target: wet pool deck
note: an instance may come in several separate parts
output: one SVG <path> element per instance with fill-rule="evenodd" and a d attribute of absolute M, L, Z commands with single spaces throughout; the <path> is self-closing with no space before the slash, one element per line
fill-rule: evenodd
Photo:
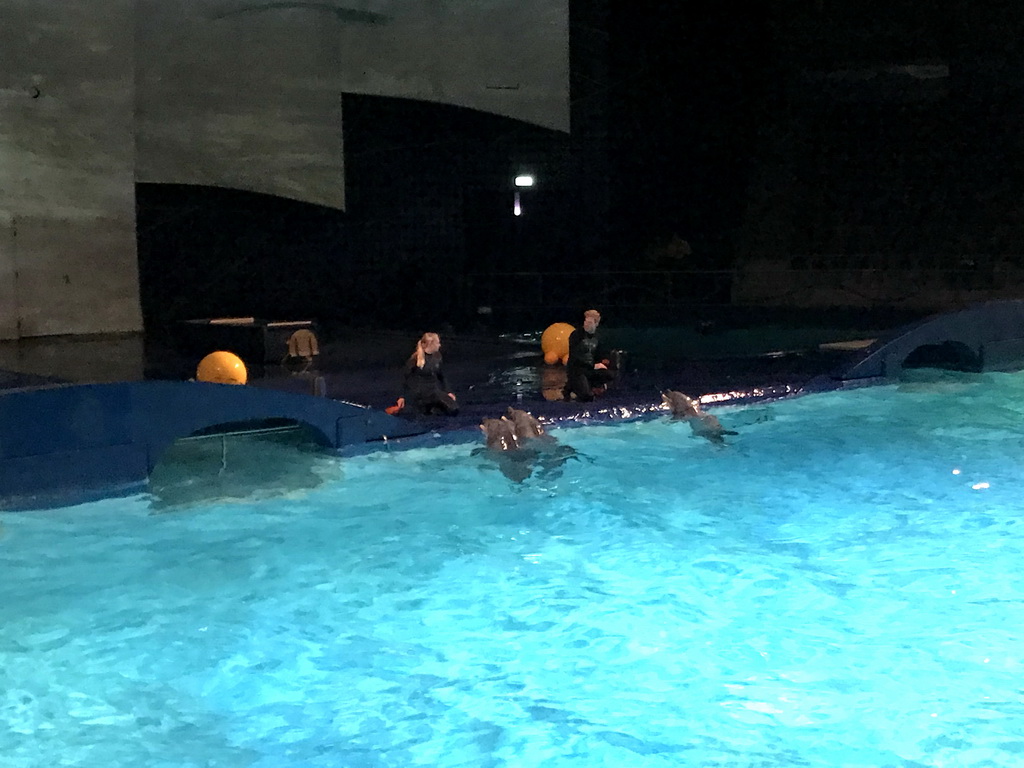
<path fill-rule="evenodd" d="M 463 430 L 477 425 L 483 417 L 498 416 L 509 406 L 520 407 L 549 422 L 575 422 L 634 416 L 659 408 L 663 389 L 674 389 L 709 399 L 729 393 L 775 397 L 792 393 L 840 368 L 857 350 L 843 347 L 827 349 L 821 345 L 871 336 L 871 332 L 851 330 L 766 328 L 703 334 L 691 329 L 600 329 L 602 347 L 626 350 L 624 369 L 606 393 L 590 404 L 561 401 L 564 367 L 543 365 L 538 342 L 539 332 L 519 334 L 442 334 L 446 373 L 462 409 L 457 417 L 414 417 L 403 414 L 424 432 Z M 186 380 L 194 374 L 196 359 L 157 342 L 136 335 L 89 339 L 44 339 L 0 344 L 0 390 L 53 384 L 156 379 Z M 312 370 L 295 374 L 278 365 L 249 365 L 250 385 L 311 394 L 319 376 L 328 397 L 381 409 L 393 404 L 401 391 L 402 365 L 415 344 L 416 334 L 393 331 L 347 330 L 321 336 L 321 352 Z"/>
<path fill-rule="evenodd" d="M 768 350 L 762 353 L 694 359 L 677 350 L 675 359 L 666 355 L 656 359 L 627 353 L 625 366 L 606 393 L 589 403 L 567 402 L 561 399 L 565 367 L 544 365 L 537 342 L 504 338 L 454 337 L 446 338 L 443 350 L 448 380 L 460 403 L 460 413 L 454 417 L 418 417 L 403 415 L 429 431 L 462 430 L 479 424 L 482 418 L 499 416 L 510 406 L 525 409 L 545 421 L 555 423 L 627 418 L 660 408 L 662 390 L 675 389 L 697 397 L 776 397 L 797 392 L 811 381 L 827 375 L 849 357 L 849 353 L 826 352 L 816 348 Z M 315 372 L 285 377 L 275 372 L 256 380 L 255 385 L 311 392 L 313 376 L 322 375 L 328 396 L 381 409 L 393 404 L 400 393 L 402 369 L 391 360 L 364 360 L 361 365 L 349 366 L 352 345 L 327 345 Z M 400 361 L 412 351 L 408 340 L 404 337 L 395 353 Z"/>
<path fill-rule="evenodd" d="M 591 403 L 565 402 L 559 397 L 565 374 L 561 366 L 544 366 L 539 343 L 540 332 L 517 334 L 441 334 L 445 371 L 462 407 L 458 417 L 406 417 L 425 432 L 459 430 L 475 426 L 484 417 L 500 416 L 508 406 L 522 408 L 549 422 L 573 422 L 635 416 L 658 407 L 663 389 L 677 389 L 695 397 L 761 391 L 762 395 L 777 396 L 796 391 L 842 367 L 857 351 L 846 347 L 827 349 L 821 345 L 866 338 L 874 334 L 861 330 L 770 328 L 703 333 L 690 329 L 600 329 L 601 348 L 626 350 L 624 369 L 605 394 Z M 183 354 L 161 343 L 130 336 L 107 339 L 79 340 L 56 339 L 0 345 L 0 387 L 29 386 L 54 382 L 134 381 L 144 379 L 183 380 L 195 375 L 196 355 Z M 382 410 L 393 404 L 401 389 L 401 366 L 413 350 L 417 336 L 408 332 L 348 330 L 322 336 L 321 352 L 309 372 L 293 373 L 278 365 L 250 366 L 250 385 L 303 393 L 313 393 L 316 377 L 322 377 L 327 396 Z"/>

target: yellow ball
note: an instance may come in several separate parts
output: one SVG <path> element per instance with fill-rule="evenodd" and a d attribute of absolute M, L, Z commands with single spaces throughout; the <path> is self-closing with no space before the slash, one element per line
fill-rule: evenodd
<path fill-rule="evenodd" d="M 225 351 L 216 351 L 205 356 L 200 362 L 197 368 L 196 375 L 197 380 L 210 383 L 233 384 L 244 385 L 247 381 L 247 370 L 242 360 L 235 354 Z"/>
<path fill-rule="evenodd" d="M 546 364 L 550 365 L 554 365 L 560 362 L 560 358 L 556 351 L 552 351 L 544 352 L 544 360 Z"/>
<path fill-rule="evenodd" d="M 543 333 L 541 339 L 541 347 L 545 357 L 545 361 L 553 364 L 559 360 L 566 361 L 569 351 L 569 338 L 575 327 L 567 323 L 553 323 Z M 553 354 L 556 359 L 549 362 L 549 354 Z"/>

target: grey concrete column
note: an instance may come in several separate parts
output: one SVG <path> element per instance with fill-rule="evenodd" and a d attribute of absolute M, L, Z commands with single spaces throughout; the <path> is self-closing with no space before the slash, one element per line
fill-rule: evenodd
<path fill-rule="evenodd" d="M 134 66 L 133 57 L 134 3 L 130 0 L 68 0 L 57 7 L 0 0 L 0 206 L 0 338 L 139 331 L 142 326 L 138 292 L 134 190 Z"/>

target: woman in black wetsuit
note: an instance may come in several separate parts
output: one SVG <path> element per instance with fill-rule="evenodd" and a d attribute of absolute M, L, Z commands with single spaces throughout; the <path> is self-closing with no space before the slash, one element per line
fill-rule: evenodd
<path fill-rule="evenodd" d="M 440 352 L 441 343 L 437 333 L 428 332 L 422 336 L 405 366 L 404 387 L 404 407 L 421 414 L 439 413 L 449 415 L 456 415 L 459 409 L 454 394 L 450 392 L 442 367 L 442 358 Z"/>

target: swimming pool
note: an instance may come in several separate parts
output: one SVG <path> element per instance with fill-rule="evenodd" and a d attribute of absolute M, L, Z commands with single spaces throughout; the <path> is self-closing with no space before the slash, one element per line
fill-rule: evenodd
<path fill-rule="evenodd" d="M 318 479 L 283 496 L 211 501 L 156 515 L 147 496 L 0 517 L 0 749 L 4 766 L 250 766 L 276 768 L 323 766 L 1011 766 L 1024 760 L 1024 584 L 1021 506 L 1024 375 L 930 375 L 929 381 L 817 395 L 718 413 L 739 435 L 723 448 L 690 436 L 687 426 L 662 419 L 555 431 L 579 457 L 514 484 L 466 443 L 341 458 L 294 453 L 295 471 Z"/>

